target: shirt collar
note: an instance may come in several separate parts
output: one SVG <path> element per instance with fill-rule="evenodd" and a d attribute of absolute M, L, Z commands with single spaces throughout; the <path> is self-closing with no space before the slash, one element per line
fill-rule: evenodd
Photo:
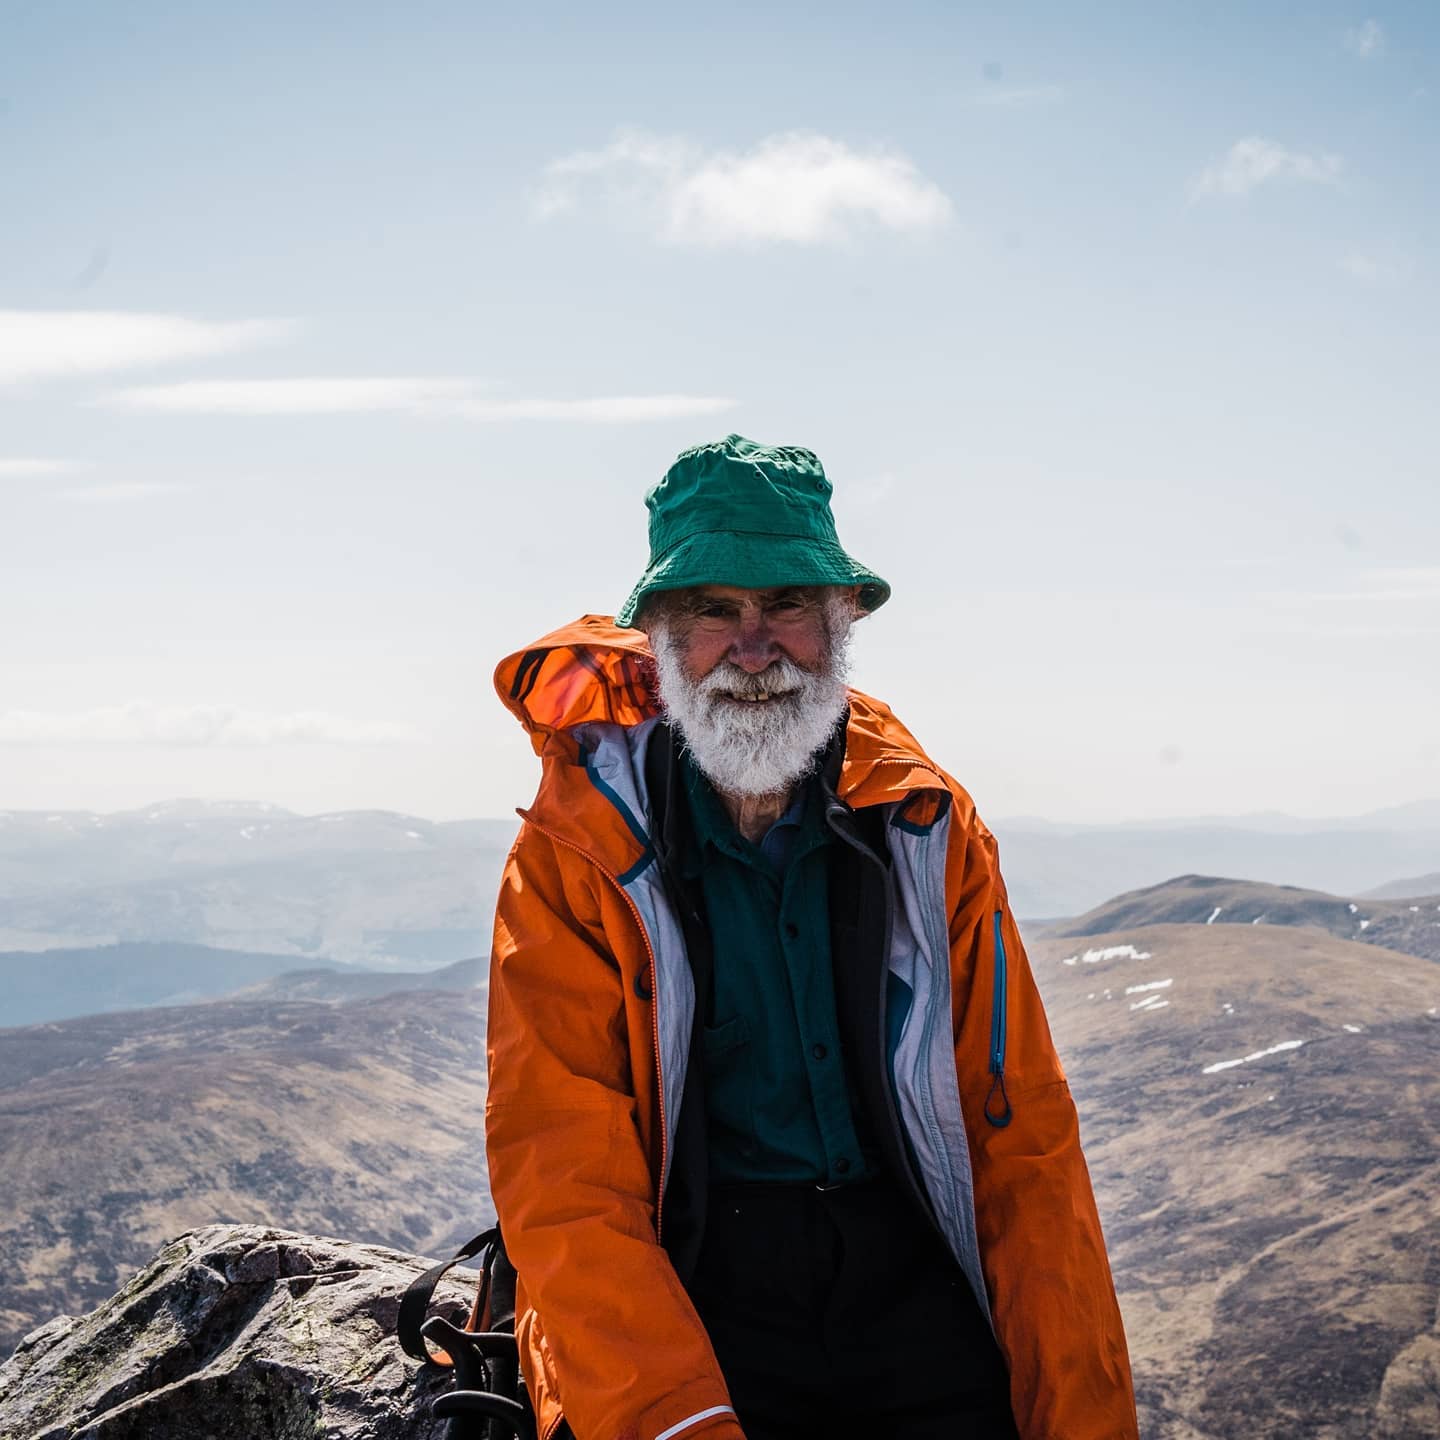
<path fill-rule="evenodd" d="M 734 858 L 753 863 L 765 856 L 764 840 L 757 846 L 740 834 L 714 787 L 701 771 L 688 750 L 683 750 L 680 767 L 697 844 L 689 848 L 684 868 L 687 878 L 693 878 L 702 871 L 707 847 Z M 773 823 L 765 838 L 767 840 L 783 827 L 793 827 L 797 833 L 777 853 L 795 855 L 827 839 L 816 777 L 812 775 L 800 784 L 785 811 Z"/>

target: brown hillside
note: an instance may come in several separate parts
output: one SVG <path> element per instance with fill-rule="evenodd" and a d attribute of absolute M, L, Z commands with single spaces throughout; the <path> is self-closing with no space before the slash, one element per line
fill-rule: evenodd
<path fill-rule="evenodd" d="M 1428 1389 L 1440 1271 L 1440 965 L 1302 927 L 1213 924 L 1147 926 L 1084 938 L 1042 937 L 1029 946 L 1077 1098 L 1129 1329 L 1146 1440 L 1226 1440 L 1249 1435 L 1314 1440 L 1433 1440 L 1440 1432 L 1440 1393 Z M 80 1311 L 105 1295 L 165 1237 L 216 1219 L 269 1222 L 441 1252 L 489 1218 L 479 1132 L 483 1098 L 482 995 L 406 994 L 342 1005 L 231 1001 L 0 1032 L 0 1163 L 12 1185 L 0 1223 L 0 1308 L 11 1336 L 59 1309 Z"/>
<path fill-rule="evenodd" d="M 108 1296 L 165 1241 L 187 1229 L 216 1222 L 274 1224 L 431 1253 L 445 1251 L 492 1219 L 483 1154 L 484 992 L 400 994 L 350 1004 L 223 1002 L 94 1017 L 0 1032 L 0 1172 L 6 1177 L 0 1227 L 0 1352 L 56 1312 L 82 1313 Z"/>
<path fill-rule="evenodd" d="M 1226 1440 L 1249 1435 L 1334 1440 L 1418 1440 L 1440 1434 L 1440 1396 L 1421 1424 L 1401 1412 L 1394 1377 L 1381 1403 L 1387 1373 L 1434 1325 L 1440 1283 L 1440 966 L 1310 929 L 1218 924 L 1143 926 L 1082 939 L 1043 937 L 1029 947 L 1078 1102 L 1128 1328 L 1146 1440 Z"/>

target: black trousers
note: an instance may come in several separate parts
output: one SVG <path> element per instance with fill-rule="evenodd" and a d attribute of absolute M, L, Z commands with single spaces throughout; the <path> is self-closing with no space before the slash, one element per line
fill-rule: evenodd
<path fill-rule="evenodd" d="M 715 1186 L 710 1193 L 704 1243 L 690 1292 L 712 1341 L 748 1440 L 1016 1440 L 1004 1360 L 968 1284 L 942 1241 L 889 1180 L 875 1179 L 829 1191 L 801 1185 Z"/>

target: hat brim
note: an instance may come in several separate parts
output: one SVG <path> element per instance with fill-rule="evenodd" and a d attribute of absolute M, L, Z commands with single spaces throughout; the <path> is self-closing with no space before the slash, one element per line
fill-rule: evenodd
<path fill-rule="evenodd" d="M 859 604 L 866 613 L 873 612 L 891 596 L 889 584 L 857 562 L 837 545 L 809 538 L 716 531 L 688 536 L 651 564 L 614 619 L 618 627 L 631 627 L 644 603 L 652 594 L 706 585 L 727 585 L 750 589 L 772 589 L 788 586 L 860 586 Z"/>

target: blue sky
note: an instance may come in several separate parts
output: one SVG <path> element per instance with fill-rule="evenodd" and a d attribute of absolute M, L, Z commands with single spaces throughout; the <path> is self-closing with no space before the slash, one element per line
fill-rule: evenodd
<path fill-rule="evenodd" d="M 380 805 L 437 817 L 501 813 L 529 798 L 534 761 L 488 682 L 498 656 L 577 614 L 616 607 L 645 561 L 643 493 L 681 447 L 731 431 L 817 449 L 834 479 L 843 540 L 894 584 L 895 599 L 857 634 L 856 682 L 885 696 L 990 814 L 1092 819 L 1277 809 L 1322 816 L 1440 794 L 1440 493 L 1433 400 L 1440 338 L 1435 259 L 1440 16 L 1430 7 L 944 5 L 839 6 L 7 5 L 0 23 L 0 608 L 0 807 L 115 809 L 176 795 L 265 799 L 306 811 Z"/>

